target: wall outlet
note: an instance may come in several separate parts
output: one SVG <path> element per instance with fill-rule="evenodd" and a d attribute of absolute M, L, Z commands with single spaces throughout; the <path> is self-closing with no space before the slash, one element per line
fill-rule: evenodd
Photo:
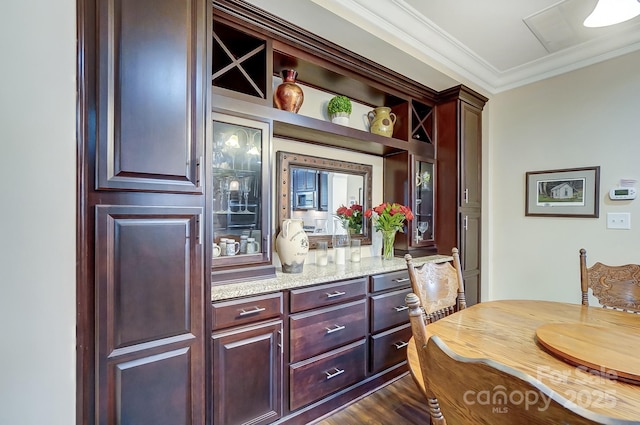
<path fill-rule="evenodd" d="M 612 229 L 631 229 L 630 220 L 630 213 L 607 213 L 607 228 Z"/>

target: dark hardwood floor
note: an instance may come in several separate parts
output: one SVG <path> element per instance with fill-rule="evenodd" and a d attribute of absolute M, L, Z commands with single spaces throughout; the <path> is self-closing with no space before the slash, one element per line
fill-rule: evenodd
<path fill-rule="evenodd" d="M 313 423 L 315 425 L 428 425 L 430 420 L 426 400 L 419 391 L 410 375 L 406 375 L 401 378 L 331 415 Z"/>

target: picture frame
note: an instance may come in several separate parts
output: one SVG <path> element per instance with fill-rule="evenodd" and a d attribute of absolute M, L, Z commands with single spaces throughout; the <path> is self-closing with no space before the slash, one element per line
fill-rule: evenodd
<path fill-rule="evenodd" d="M 599 218 L 599 182 L 600 166 L 537 171 L 526 172 L 526 195 L 525 216 L 566 217 Z"/>

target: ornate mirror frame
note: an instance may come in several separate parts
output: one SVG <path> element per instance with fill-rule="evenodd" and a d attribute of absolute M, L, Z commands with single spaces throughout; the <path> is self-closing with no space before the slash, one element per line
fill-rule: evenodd
<path fill-rule="evenodd" d="M 373 165 L 355 163 L 326 158 L 312 156 L 296 153 L 277 151 L 277 200 L 276 204 L 278 209 L 277 216 L 276 234 L 278 234 L 283 220 L 291 218 L 292 214 L 291 209 L 292 200 L 290 198 L 292 179 L 292 168 L 297 167 L 362 176 L 364 183 L 362 201 L 363 211 L 372 208 L 372 177 Z M 371 227 L 369 218 L 363 217 L 362 234 L 350 236 L 360 240 L 363 245 L 371 245 Z M 318 235 L 308 234 L 310 249 L 315 249 L 319 240 L 327 240 L 332 247 L 331 235 Z M 335 211 L 328 213 L 334 217 Z"/>

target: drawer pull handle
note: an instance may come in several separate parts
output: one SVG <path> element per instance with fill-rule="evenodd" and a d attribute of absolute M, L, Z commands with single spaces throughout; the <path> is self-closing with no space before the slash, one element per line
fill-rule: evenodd
<path fill-rule="evenodd" d="M 394 308 L 396 312 L 400 312 L 404 311 L 408 309 L 408 307 L 404 305 L 395 307 Z"/>
<path fill-rule="evenodd" d="M 334 368 L 335 372 L 332 373 L 332 372 L 327 371 L 325 372 L 327 376 L 326 375 L 326 380 L 332 379 L 333 378 L 345 372 L 345 370 L 337 369 L 339 368 Z"/>
<path fill-rule="evenodd" d="M 327 297 L 328 298 L 332 298 L 344 295 L 346 294 L 346 292 L 336 291 L 332 293 L 326 293 Z"/>
<path fill-rule="evenodd" d="M 258 313 L 266 310 L 266 308 L 257 307 L 257 306 L 250 310 L 248 310 L 242 309 L 240 313 L 239 314 L 240 316 L 244 316 Z"/>
<path fill-rule="evenodd" d="M 397 350 L 401 349 L 407 346 L 408 344 L 408 342 L 401 341 L 393 344 Z"/>
<path fill-rule="evenodd" d="M 411 280 L 407 277 L 408 278 L 402 278 L 394 279 L 395 282 L 399 283 L 403 283 L 408 281 Z"/>
<path fill-rule="evenodd" d="M 342 330 L 346 328 L 346 326 L 342 325 L 335 325 L 335 327 L 331 328 L 325 328 L 327 332 L 325 333 L 329 334 Z"/>

